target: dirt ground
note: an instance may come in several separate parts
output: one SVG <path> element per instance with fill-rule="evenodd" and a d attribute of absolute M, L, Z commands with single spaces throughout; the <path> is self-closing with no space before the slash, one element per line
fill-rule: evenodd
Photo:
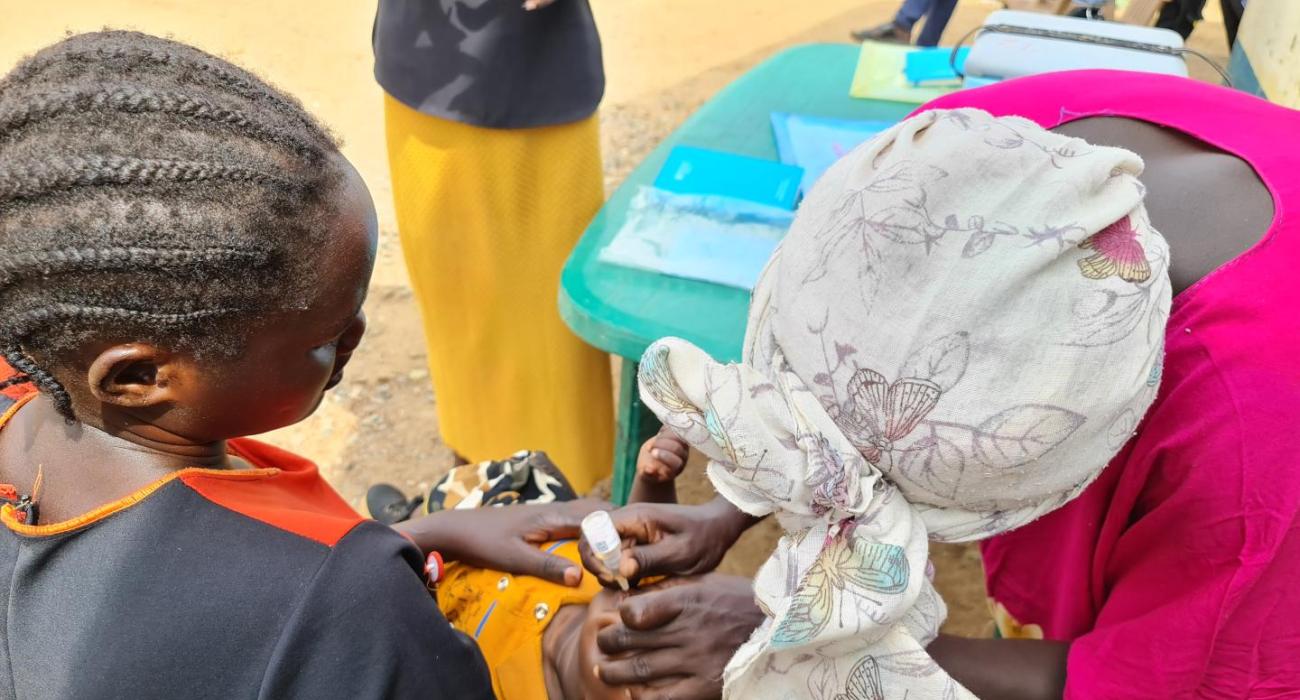
<path fill-rule="evenodd" d="M 315 417 L 266 438 L 318 461 L 324 474 L 347 499 L 360 507 L 366 486 L 379 481 L 394 483 L 410 492 L 425 491 L 451 464 L 452 454 L 440 441 L 418 318 L 397 244 L 383 138 L 380 93 L 371 76 L 369 37 L 374 3 L 351 0 L 231 0 L 199 3 L 185 0 L 66 0 L 38 5 L 18 0 L 0 0 L 0 72 L 20 58 L 68 32 L 110 27 L 138 29 L 187 41 L 251 68 L 297 96 L 345 140 L 345 151 L 368 181 L 379 210 L 381 229 L 380 257 L 366 310 L 371 328 L 343 384 L 326 399 Z M 611 189 L 661 140 L 715 92 L 744 71 L 786 46 L 807 42 L 844 42 L 850 29 L 886 21 L 899 1 L 823 0 L 810 3 L 765 0 L 592 0 L 604 41 L 609 89 L 601 110 L 607 187 Z M 986 635 L 990 629 L 978 552 L 970 546 L 935 546 L 938 586 L 951 606 L 947 631 L 969 635 Z M 777 533 L 769 522 L 747 534 L 723 564 L 726 571 L 749 574 L 767 557 Z M 1217 3 L 1211 3 L 1189 44 L 1226 65 L 1227 53 Z M 1002 4 L 991 0 L 962 0 L 944 39 L 954 42 Z M 712 494 L 695 459 L 682 486 L 683 501 L 701 501 Z M 1209 80 L 1213 72 L 1193 62 L 1193 76 Z M 1035 0 L 1008 3 L 1017 8 L 1036 6 Z"/>

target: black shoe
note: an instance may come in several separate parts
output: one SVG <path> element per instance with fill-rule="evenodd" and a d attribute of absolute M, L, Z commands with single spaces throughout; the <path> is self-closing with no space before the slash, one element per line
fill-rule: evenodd
<path fill-rule="evenodd" d="M 851 32 L 851 37 L 857 41 L 874 41 L 905 44 L 911 43 L 911 31 L 891 21 L 881 25 Z"/>
<path fill-rule="evenodd" d="M 375 520 L 386 525 L 390 525 L 407 520 L 424 501 L 424 497 L 419 495 L 408 500 L 402 492 L 394 486 L 380 483 L 374 485 L 368 489 L 366 496 L 366 505 L 371 517 Z"/>

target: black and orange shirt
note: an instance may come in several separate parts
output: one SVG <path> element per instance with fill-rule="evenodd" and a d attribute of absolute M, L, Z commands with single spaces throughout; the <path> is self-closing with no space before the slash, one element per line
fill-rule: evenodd
<path fill-rule="evenodd" d="M 71 521 L 31 524 L 10 504 L 0 510 L 0 699 L 187 698 L 492 698 L 485 662 L 472 642 L 453 630 L 435 605 L 419 575 L 421 561 L 417 548 L 388 528 L 358 516 L 320 477 L 313 463 L 252 440 L 234 440 L 229 447 L 256 468 L 249 470 L 185 469 Z M 35 394 L 17 395 L 0 395 L 0 427 Z"/>

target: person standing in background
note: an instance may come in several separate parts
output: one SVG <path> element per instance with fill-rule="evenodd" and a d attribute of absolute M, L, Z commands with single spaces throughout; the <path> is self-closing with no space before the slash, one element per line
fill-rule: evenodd
<path fill-rule="evenodd" d="M 374 28 L 375 77 L 384 89 L 386 133 L 398 228 L 413 289 L 421 309 L 442 437 L 460 459 L 478 461 L 502 457 L 521 449 L 546 450 L 580 493 L 608 471 L 613 447 L 612 378 L 606 355 L 575 337 L 558 316 L 557 295 L 561 268 L 572 247 L 604 200 L 597 111 L 605 87 L 600 40 L 587 0 L 530 0 L 524 5 L 506 0 L 380 0 Z"/>
<path fill-rule="evenodd" d="M 1170 29 L 1179 33 L 1185 40 L 1189 38 L 1195 26 L 1202 18 L 1202 12 L 1207 0 L 1169 0 L 1162 8 L 1156 22 L 1156 27 Z M 1245 0 L 1220 0 L 1227 40 L 1230 50 L 1235 43 L 1237 31 L 1244 10 Z"/>
<path fill-rule="evenodd" d="M 957 0 L 906 0 L 890 22 L 874 27 L 855 31 L 850 34 L 857 41 L 882 41 L 896 43 L 911 43 L 913 26 L 925 16 L 925 23 L 916 41 L 916 45 L 924 47 L 937 46 L 957 4 Z"/>

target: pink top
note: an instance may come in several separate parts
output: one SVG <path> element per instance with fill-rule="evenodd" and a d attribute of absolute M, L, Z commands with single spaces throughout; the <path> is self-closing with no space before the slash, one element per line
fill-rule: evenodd
<path fill-rule="evenodd" d="M 1300 381 L 1300 152 L 1296 145 L 1300 114 L 1239 92 L 1179 78 L 1112 71 L 1085 71 L 1026 78 L 950 95 L 922 108 L 978 107 L 997 115 L 1023 115 L 1047 128 L 1088 116 L 1128 117 L 1176 129 L 1247 161 L 1270 190 L 1275 204 L 1274 222 L 1262 241 L 1174 298 L 1168 327 L 1165 366 L 1159 396 L 1131 442 L 1076 501 L 1034 523 L 983 545 L 989 595 L 1005 608 L 1004 629 L 1027 631 L 1013 622 L 1037 624 L 1048 639 L 1072 640 L 1067 673 L 1067 698 L 1300 698 Z M 1178 233 L 1165 232 L 1176 258 Z M 1183 197 L 1214 196 L 1212 189 Z"/>

